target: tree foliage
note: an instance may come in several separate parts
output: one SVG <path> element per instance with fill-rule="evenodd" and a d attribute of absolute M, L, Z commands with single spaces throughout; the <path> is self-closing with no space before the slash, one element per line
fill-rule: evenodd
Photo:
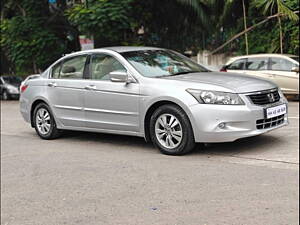
<path fill-rule="evenodd" d="M 3 0 L 1 4 L 1 62 L 8 61 L 12 72 L 17 73 L 30 73 L 42 70 L 62 55 L 80 49 L 78 38 L 79 34 L 93 36 L 95 41 L 95 47 L 118 45 L 148 45 L 169 48 L 181 51 L 190 50 L 196 52 L 202 49 L 214 50 L 236 34 L 244 30 L 244 26 L 242 0 L 87 0 L 83 3 L 69 5 L 66 0 L 57 0 L 57 5 L 49 4 L 47 0 Z M 283 47 L 284 53 L 299 54 L 299 22 L 292 11 L 299 10 L 299 0 L 245 0 L 246 22 L 249 27 L 263 20 L 267 14 L 279 12 L 285 15 L 281 20 Z M 273 19 L 248 33 L 249 53 L 280 52 L 279 32 L 280 27 L 277 21 Z M 240 37 L 224 48 L 222 52 L 236 52 L 240 54 L 245 54 L 245 37 Z"/>
<path fill-rule="evenodd" d="M 134 29 L 134 24 L 133 24 L 129 13 L 133 10 L 131 4 L 134 0 L 90 0 L 88 3 L 88 8 L 83 4 L 78 4 L 66 11 L 68 18 L 74 26 L 78 27 L 81 32 L 90 35 L 94 36 L 96 43 L 96 47 L 100 47 L 108 45 L 121 44 L 126 42 L 126 34 L 131 32 L 131 29 Z"/>
<path fill-rule="evenodd" d="M 7 0 L 2 4 L 1 19 L 1 39 L 0 41 L 1 47 L 12 66 L 11 70 L 17 73 L 35 73 L 46 68 L 51 63 L 68 51 L 70 51 L 67 36 L 67 28 L 60 29 L 61 24 L 57 27 L 55 21 L 50 12 L 47 1 L 23 0 Z"/>

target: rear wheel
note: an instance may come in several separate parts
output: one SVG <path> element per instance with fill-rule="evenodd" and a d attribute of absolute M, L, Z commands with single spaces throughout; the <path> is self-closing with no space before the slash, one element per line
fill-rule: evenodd
<path fill-rule="evenodd" d="M 152 141 L 159 149 L 162 153 L 170 155 L 182 155 L 187 153 L 191 151 L 195 146 L 193 131 L 189 120 L 187 116 L 183 110 L 179 107 L 175 105 L 163 105 L 156 110 L 151 117 L 150 124 L 150 132 Z"/>
<path fill-rule="evenodd" d="M 48 105 L 44 103 L 39 103 L 34 110 L 34 117 L 33 115 L 34 126 L 37 133 L 42 139 L 48 139 L 46 140 L 54 139 L 60 136 L 61 132 L 59 129 L 57 129 L 55 121 L 50 109 Z"/>

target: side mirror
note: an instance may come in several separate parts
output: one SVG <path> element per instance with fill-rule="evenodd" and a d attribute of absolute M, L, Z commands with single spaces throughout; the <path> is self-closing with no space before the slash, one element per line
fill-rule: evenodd
<path fill-rule="evenodd" d="M 299 73 L 299 67 L 293 67 L 291 71 L 294 72 Z"/>
<path fill-rule="evenodd" d="M 113 71 L 109 73 L 110 80 L 113 82 L 126 82 L 128 78 L 128 76 L 127 72 L 123 71 Z"/>
<path fill-rule="evenodd" d="M 132 79 L 131 78 L 126 71 L 113 71 L 109 73 L 110 80 L 113 82 L 117 82 L 132 83 Z"/>

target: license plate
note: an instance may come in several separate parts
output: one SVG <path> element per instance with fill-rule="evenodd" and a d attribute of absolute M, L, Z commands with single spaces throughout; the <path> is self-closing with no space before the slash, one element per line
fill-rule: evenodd
<path fill-rule="evenodd" d="M 287 105 L 285 104 L 281 104 L 283 105 L 280 105 L 268 108 L 265 109 L 265 114 L 267 119 L 282 115 L 287 113 Z"/>

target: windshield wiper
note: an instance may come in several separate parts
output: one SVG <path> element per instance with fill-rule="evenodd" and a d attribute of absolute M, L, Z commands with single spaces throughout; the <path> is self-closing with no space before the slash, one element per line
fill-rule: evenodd
<path fill-rule="evenodd" d="M 197 73 L 201 71 L 185 71 L 183 72 L 179 72 L 174 74 L 170 74 L 170 76 L 173 76 L 186 74 L 191 73 Z"/>
<path fill-rule="evenodd" d="M 183 71 L 185 72 L 180 72 L 173 74 L 169 74 L 163 75 L 155 76 L 155 78 L 167 77 L 172 76 L 182 75 L 192 73 L 196 73 L 207 72 L 211 72 L 209 71 Z"/>

